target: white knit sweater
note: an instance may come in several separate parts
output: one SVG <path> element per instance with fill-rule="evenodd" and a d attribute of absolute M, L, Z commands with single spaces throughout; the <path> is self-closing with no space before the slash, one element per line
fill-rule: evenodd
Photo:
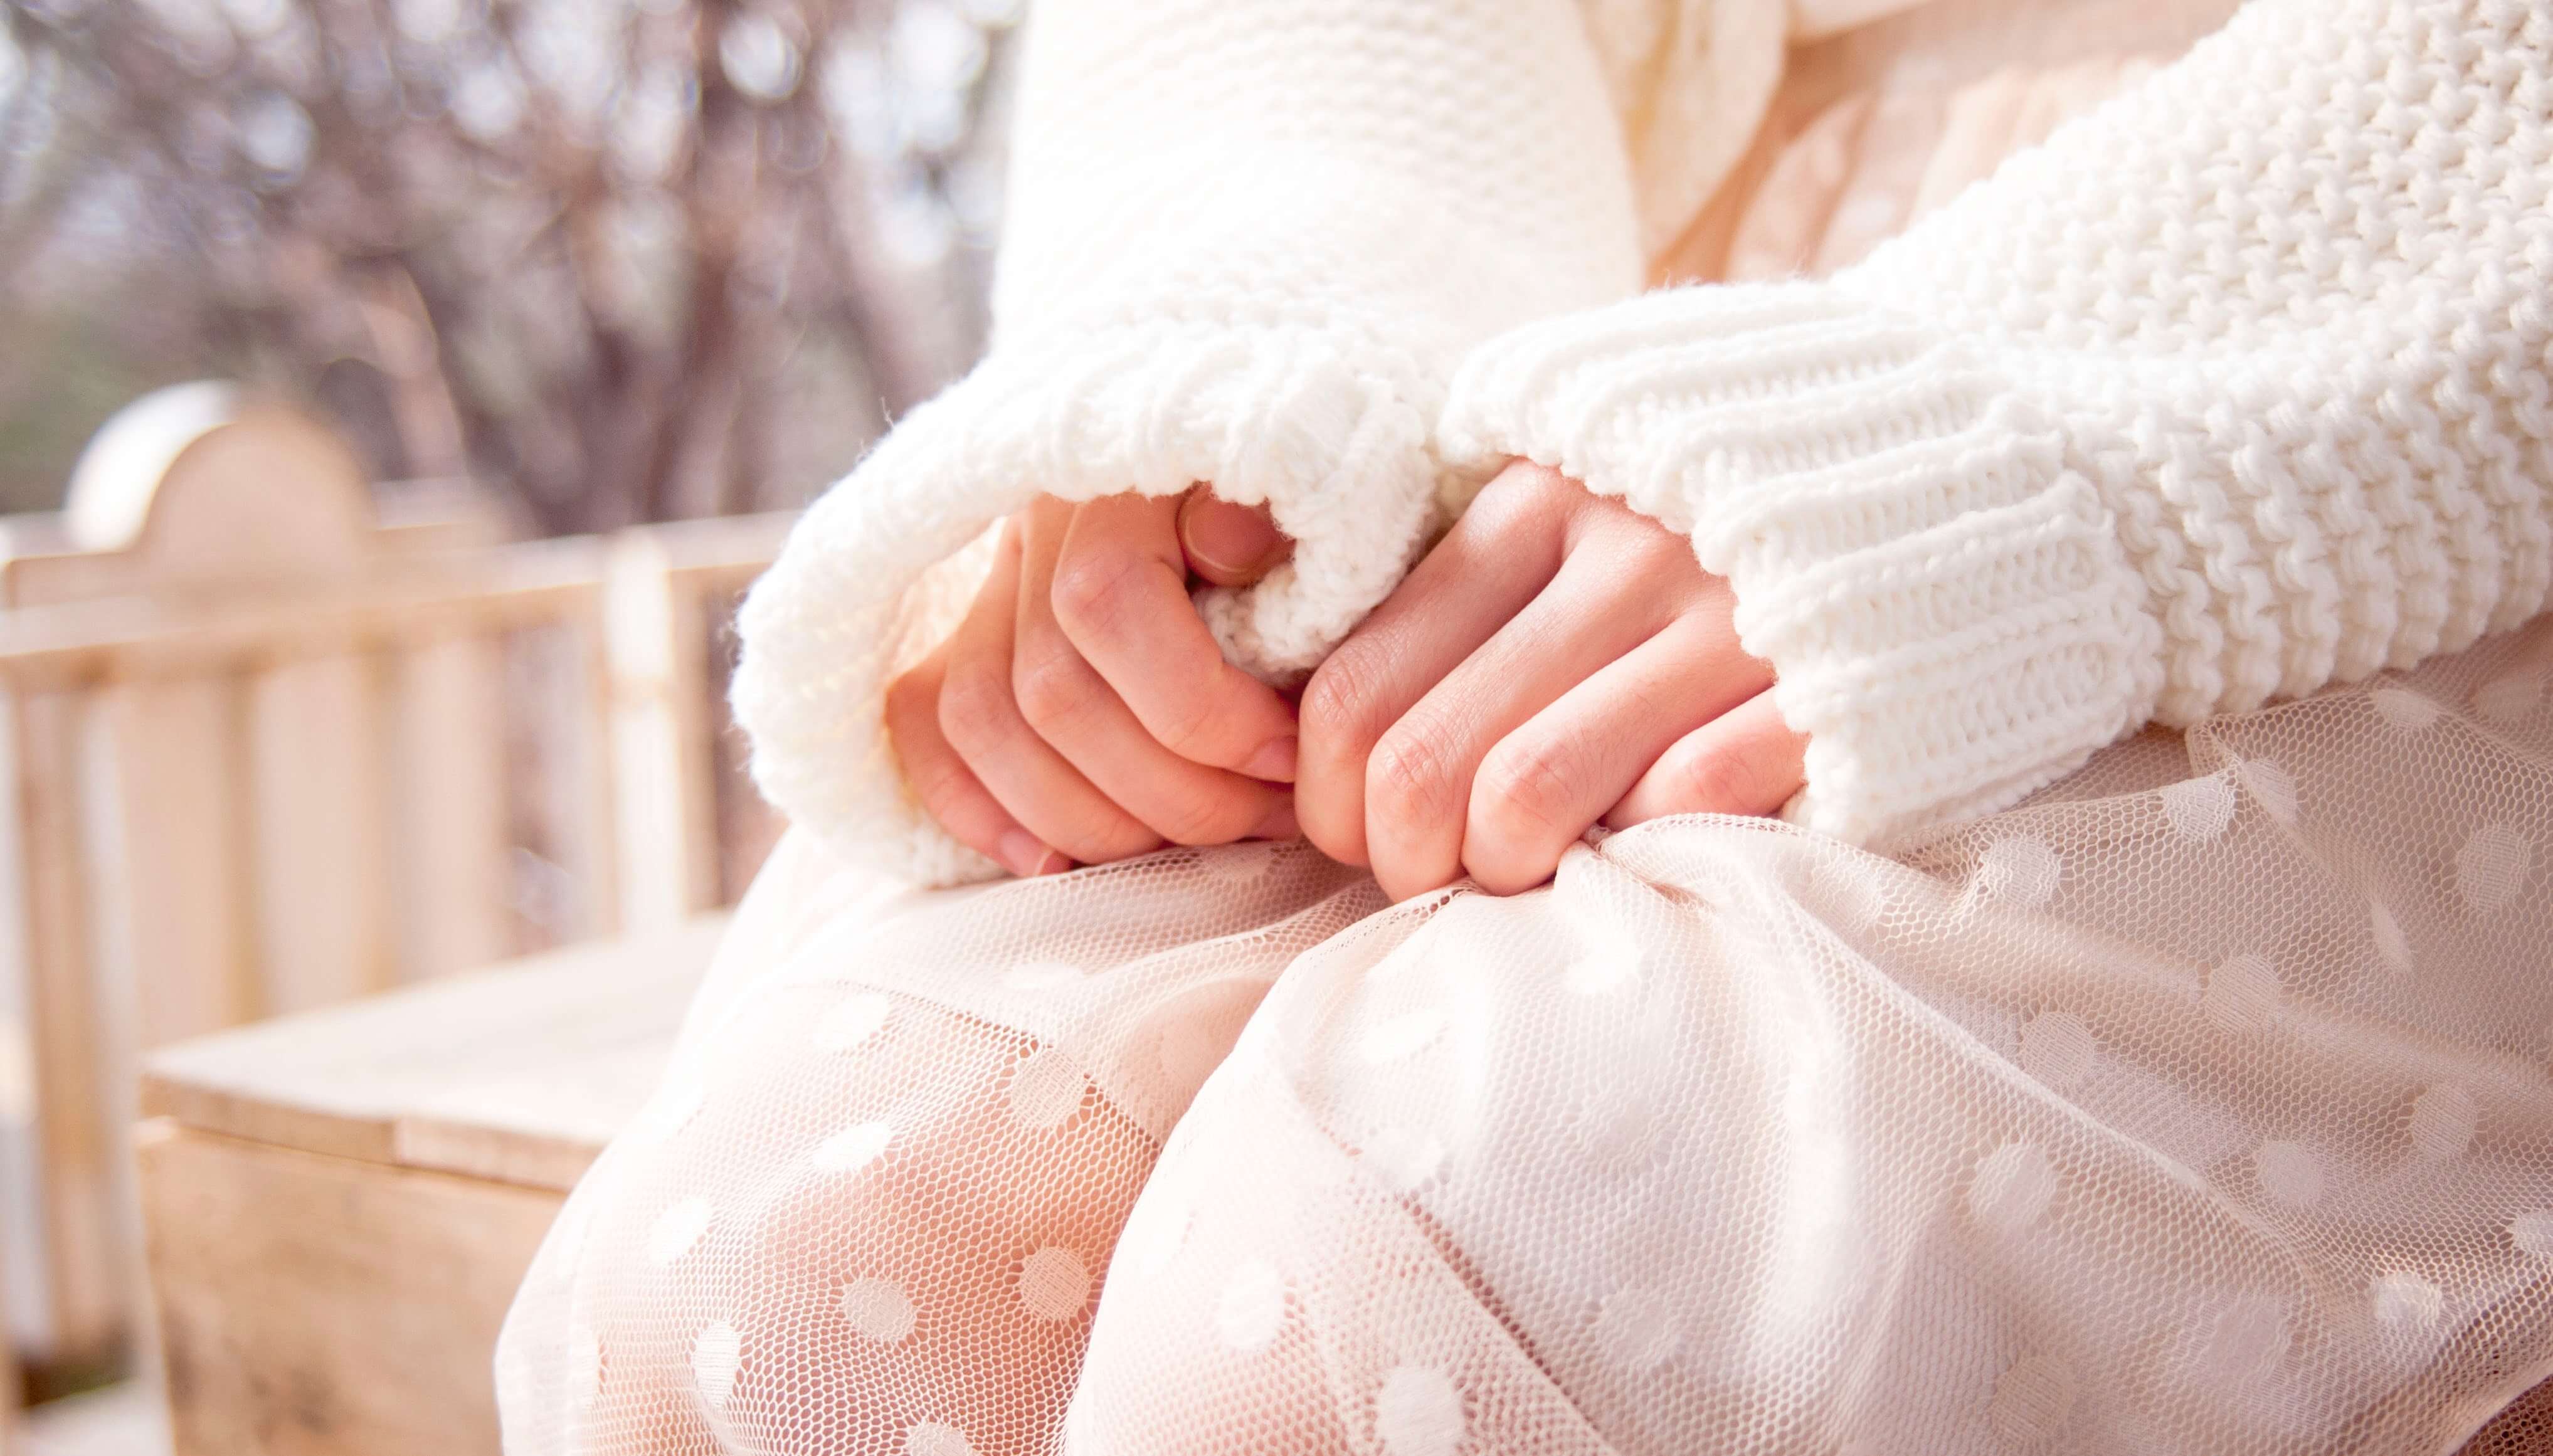
<path fill-rule="evenodd" d="M 1702 565 L 1734 583 L 1744 644 L 1777 667 L 1780 710 L 1812 742 L 1795 820 L 1862 841 L 1889 842 L 2014 801 L 2149 720 L 2179 725 L 2450 651 L 2538 612 L 2552 577 L 2553 6 L 2516 0 L 2257 0 L 2177 66 L 2008 166 L 1852 271 L 1823 282 L 1687 288 L 1636 296 L 1639 225 L 1610 75 L 1567 0 L 1044 0 L 1035 20 L 994 349 L 973 376 L 915 413 L 811 512 L 745 608 L 736 701 L 765 793 L 843 853 L 943 882 L 990 872 L 932 827 L 894 775 L 878 702 L 886 676 L 944 632 L 971 568 L 928 570 L 1035 493 L 1172 492 L 1200 479 L 1240 502 L 1267 500 L 1301 545 L 1293 568 L 1206 612 L 1236 659 L 1273 677 L 1304 671 L 1392 586 L 1441 511 L 1508 455 L 1551 464 L 1693 537 Z"/>

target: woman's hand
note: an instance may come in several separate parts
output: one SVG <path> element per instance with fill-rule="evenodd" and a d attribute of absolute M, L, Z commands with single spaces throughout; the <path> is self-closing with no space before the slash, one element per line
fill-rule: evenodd
<path fill-rule="evenodd" d="M 1773 813 L 1802 785 L 1805 739 L 1784 725 L 1772 705 L 1770 667 L 1744 653 L 1729 620 L 1734 601 L 1725 583 L 1701 571 L 1685 538 L 1548 469 L 1518 461 L 1499 475 L 1399 588 L 1314 674 L 1301 703 L 1303 752 L 1294 805 L 1303 832 L 1332 858 L 1369 865 L 1395 900 L 1445 886 L 1467 872 L 1493 893 L 1516 893 L 1547 880 L 1567 847 L 1599 822 L 1617 828 L 1673 813 Z"/>
<path fill-rule="evenodd" d="M 1283 698 L 1226 662 L 1188 599 L 1190 572 L 1219 585 L 1248 585 L 1283 558 L 1287 545 L 1265 514 L 1213 499 L 1200 488 L 1183 498 L 1115 497 L 1075 504 L 1046 497 L 1007 522 L 992 573 L 953 636 L 888 688 L 885 723 L 908 781 L 936 820 L 953 837 L 1024 877 L 1132 856 L 1168 842 L 1209 843 L 1295 834 L 1288 792 L 1296 761 L 1295 712 Z"/>

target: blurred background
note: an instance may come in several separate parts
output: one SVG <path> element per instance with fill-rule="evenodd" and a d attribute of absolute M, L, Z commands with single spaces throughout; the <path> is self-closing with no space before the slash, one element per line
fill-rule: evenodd
<path fill-rule="evenodd" d="M 981 339 L 983 280 L 999 213 L 1004 45 L 1023 0 L 0 0 L 0 510 L 56 504 L 79 449 L 112 411 L 152 387 L 206 376 L 245 379 L 306 403 L 347 436 L 379 479 L 467 476 L 499 491 L 537 530 L 561 532 L 799 504 L 883 425 L 971 360 Z"/>
<path fill-rule="evenodd" d="M 153 1311 L 131 1136 L 154 1049 L 558 947 L 643 941 L 734 900 L 779 829 L 749 790 L 722 704 L 731 606 L 801 506 L 898 416 L 966 367 L 982 346 L 1013 35 L 1025 0 L 0 0 L 0 1452 L 38 1456 L 168 1450 L 161 1388 L 186 1333 Z"/>

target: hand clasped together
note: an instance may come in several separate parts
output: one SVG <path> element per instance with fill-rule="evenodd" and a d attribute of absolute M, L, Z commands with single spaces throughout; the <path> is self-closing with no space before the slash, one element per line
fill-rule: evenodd
<path fill-rule="evenodd" d="M 955 635 L 889 689 L 887 723 L 910 783 L 948 833 L 1023 876 L 1129 857 L 1163 846 L 1304 835 L 1337 860 L 1367 866 L 1397 900 L 1469 877 L 1496 893 L 1521 892 L 1548 879 L 1566 847 L 1599 824 L 1615 829 L 1677 813 L 1771 814 L 1801 786 L 1805 738 L 1784 725 L 1771 698 L 1772 670 L 1738 643 L 1728 584 L 1700 570 L 1684 537 L 1549 469 L 1518 461 L 1495 479 L 1403 583 L 1313 674 L 1297 705 L 1225 661 L 1187 598 L 1192 579 L 1245 586 L 1281 561 L 1285 545 L 1263 516 L 1195 491 L 1185 498 L 1113 497 L 1076 505 L 1045 498 L 1009 521 L 991 574 Z"/>

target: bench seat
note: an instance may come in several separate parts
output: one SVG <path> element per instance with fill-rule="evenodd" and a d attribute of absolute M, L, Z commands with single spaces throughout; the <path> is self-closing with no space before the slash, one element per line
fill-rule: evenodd
<path fill-rule="evenodd" d="M 150 1274 L 157 1297 L 176 1456 L 476 1456 L 499 1449 L 490 1360 L 507 1301 L 568 1189 L 651 1090 L 724 920 L 708 916 L 662 938 L 579 948 L 171 1046 L 146 1063 L 137 1153 Z"/>

